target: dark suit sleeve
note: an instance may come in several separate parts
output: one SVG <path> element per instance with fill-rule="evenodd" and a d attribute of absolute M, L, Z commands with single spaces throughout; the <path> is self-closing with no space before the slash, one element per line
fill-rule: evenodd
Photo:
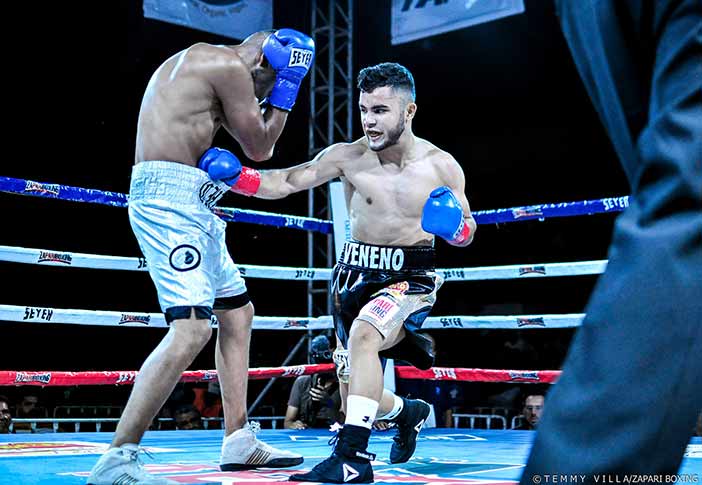
<path fill-rule="evenodd" d="M 589 475 L 604 473 L 676 474 L 698 412 L 702 407 L 702 366 L 699 362 L 702 345 L 702 2 L 661 0 L 561 0 L 557 6 L 564 34 L 584 83 L 608 133 L 631 184 L 630 207 L 616 220 L 607 270 L 598 281 L 586 310 L 587 316 L 572 342 L 562 377 L 549 394 L 522 482 L 531 485 L 533 475 L 572 473 Z"/>

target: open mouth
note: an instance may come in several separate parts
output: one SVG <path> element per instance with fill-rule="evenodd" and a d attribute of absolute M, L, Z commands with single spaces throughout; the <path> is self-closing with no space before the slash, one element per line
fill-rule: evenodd
<path fill-rule="evenodd" d="M 366 134 L 370 140 L 375 141 L 381 137 L 383 133 L 379 132 L 371 131 L 367 131 Z"/>

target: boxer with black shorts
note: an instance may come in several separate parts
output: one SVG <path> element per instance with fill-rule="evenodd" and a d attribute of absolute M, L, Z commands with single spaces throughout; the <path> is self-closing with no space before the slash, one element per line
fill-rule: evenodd
<path fill-rule="evenodd" d="M 365 244 L 349 240 L 343 248 L 341 256 L 332 274 L 332 285 L 335 327 L 340 344 L 346 349 L 353 322 L 358 319 L 369 323 L 385 338 L 399 327 L 404 326 L 405 336 L 402 344 L 380 352 L 381 357 L 396 357 L 409 362 L 421 369 L 429 369 L 434 361 L 429 340 L 416 333 L 431 310 L 436 298 L 436 293 L 443 281 L 434 270 L 434 251 L 432 247 L 393 246 L 387 247 Z M 337 350 L 335 360 L 341 359 Z M 348 382 L 348 377 L 344 376 L 344 381 Z"/>
<path fill-rule="evenodd" d="M 108 451 L 98 460 L 87 481 L 93 485 L 139 484 L 144 485 L 165 485 L 178 483 L 146 473 L 138 457 L 141 438 L 187 368 L 210 338 L 213 312 L 219 323 L 215 360 L 222 391 L 225 431 L 220 460 L 221 470 L 293 466 L 304 461 L 300 455 L 270 447 L 256 439 L 254 431 L 247 423 L 246 398 L 250 333 L 254 311 L 243 280 L 225 245 L 225 223 L 210 210 L 233 184 L 245 185 L 249 179 L 229 153 L 210 147 L 215 134 L 223 126 L 240 145 L 246 155 L 256 161 L 268 160 L 284 126 L 302 81 L 314 58 L 314 43 L 310 37 L 288 28 L 272 32 L 257 32 L 233 47 L 198 43 L 166 60 L 151 77 L 142 102 L 137 129 L 135 163 L 130 187 L 129 214 L 131 226 L 148 265 L 151 278 L 155 282 L 160 306 L 170 327 L 167 335 L 142 365 Z M 259 101 L 268 101 L 262 109 Z"/>
<path fill-rule="evenodd" d="M 247 180 L 257 181 L 234 184 L 232 190 L 262 198 L 274 199 L 317 186 L 337 177 L 342 177 L 350 217 L 352 240 L 347 242 L 333 276 L 334 315 L 338 344 L 334 357 L 347 417 L 332 455 L 308 473 L 290 476 L 290 480 L 335 483 L 372 483 L 371 454 L 366 451 L 374 418 L 395 421 L 398 429 L 390 455 L 390 462 L 405 463 L 414 453 L 417 436 L 431 409 L 424 401 L 403 399 L 384 389 L 381 357 L 401 358 L 424 370 L 433 364 L 430 340 L 417 333 L 433 305 L 442 280 L 434 271 L 434 235 L 438 235 L 454 246 L 467 246 L 472 240 L 476 226 L 465 195 L 465 178 L 461 167 L 451 155 L 412 133 L 412 120 L 416 111 L 414 81 L 408 69 L 394 63 L 384 63 L 363 69 L 358 75 L 359 104 L 365 137 L 351 143 L 339 143 L 324 150 L 312 161 L 286 169 L 257 172 L 247 168 Z"/>

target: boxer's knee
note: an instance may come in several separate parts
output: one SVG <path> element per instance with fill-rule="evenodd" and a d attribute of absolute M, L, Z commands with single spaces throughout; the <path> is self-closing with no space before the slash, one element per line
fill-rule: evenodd
<path fill-rule="evenodd" d="M 171 332 L 173 343 L 172 350 L 177 353 L 181 353 L 187 355 L 198 353 L 207 343 L 212 335 L 211 320 L 209 319 L 198 318 L 193 314 L 191 318 L 183 319 L 178 319 L 171 322 Z"/>
<path fill-rule="evenodd" d="M 212 335 L 212 327 L 209 320 L 179 320 L 171 325 L 175 332 L 175 337 L 179 348 L 182 348 L 184 352 L 189 354 L 194 353 L 198 353 L 207 343 Z"/>
<path fill-rule="evenodd" d="M 379 331 L 371 324 L 363 320 L 357 319 L 354 322 L 351 328 L 348 345 L 351 352 L 359 351 L 366 352 L 378 352 L 383 342 L 383 338 Z"/>
<path fill-rule="evenodd" d="M 255 313 L 255 309 L 252 303 L 250 302 L 242 307 L 232 311 L 236 312 L 235 321 L 245 327 L 252 327 L 253 318 Z"/>
<path fill-rule="evenodd" d="M 253 304 L 249 302 L 243 306 L 235 309 L 221 310 L 216 310 L 220 331 L 227 332 L 250 333 L 251 329 L 255 310 Z"/>

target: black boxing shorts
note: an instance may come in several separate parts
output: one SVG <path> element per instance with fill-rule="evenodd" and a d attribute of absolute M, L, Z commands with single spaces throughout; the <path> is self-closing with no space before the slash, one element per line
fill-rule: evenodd
<path fill-rule="evenodd" d="M 370 323 L 384 338 L 401 325 L 405 327 L 406 337 L 395 346 L 380 353 L 380 357 L 404 360 L 421 369 L 427 369 L 432 366 L 434 357 L 429 339 L 417 333 L 435 303 L 437 292 L 444 280 L 434 270 L 435 251 L 432 247 L 413 247 L 379 246 L 352 241 L 347 241 L 332 275 L 333 315 L 337 335 L 344 348 L 348 348 L 348 339 L 353 322 L 357 319 Z"/>

